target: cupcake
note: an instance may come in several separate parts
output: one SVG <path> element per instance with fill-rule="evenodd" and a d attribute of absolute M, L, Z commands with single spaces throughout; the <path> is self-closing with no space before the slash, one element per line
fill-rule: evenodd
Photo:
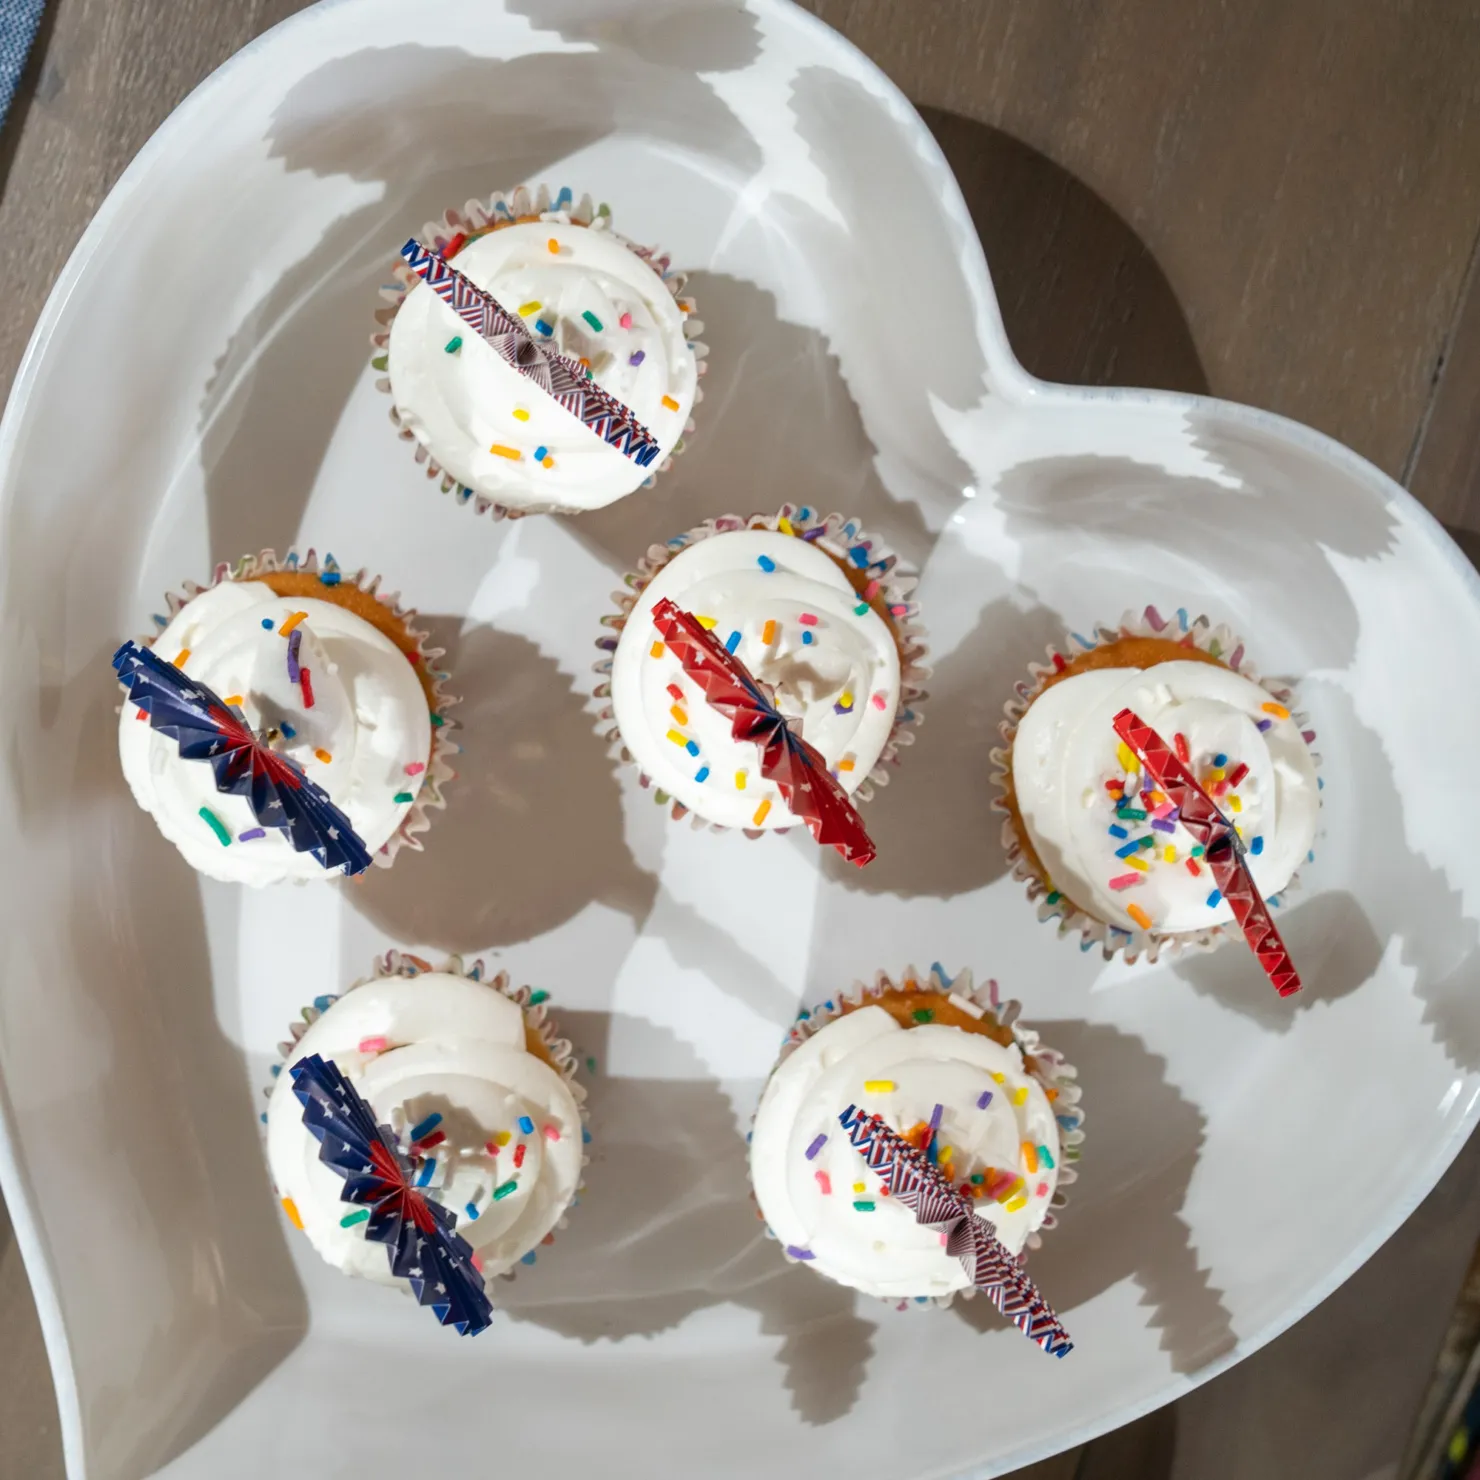
<path fill-rule="evenodd" d="M 692 299 L 681 296 L 685 276 L 672 270 L 667 256 L 627 241 L 613 231 L 608 207 L 593 212 L 588 197 L 575 205 L 567 188 L 552 202 L 544 186 L 534 195 L 522 188 L 484 203 L 473 201 L 423 229 L 421 241 L 523 324 L 526 338 L 519 356 L 504 355 L 460 318 L 404 261 L 397 265 L 375 336 L 372 365 L 386 374 L 378 383 L 392 398 L 391 419 L 444 490 L 497 516 L 598 509 L 644 486 L 683 448 L 705 355 Z M 539 384 L 540 351 L 551 350 L 584 368 L 656 441 L 640 459 L 630 457 L 571 413 Z"/>
<path fill-rule="evenodd" d="M 1243 938 L 1232 907 L 1212 877 L 1200 841 L 1178 822 L 1179 812 L 1112 726 L 1116 715 L 1128 707 L 1159 734 L 1237 831 L 1254 888 L 1267 903 L 1277 904 L 1312 853 L 1320 803 L 1314 736 L 1288 689 L 1261 680 L 1245 659 L 1244 644 L 1226 629 L 1179 611 L 1171 622 L 1150 606 L 1141 615 L 1128 614 L 1117 629 L 1099 628 L 1092 642 L 1074 634 L 1047 665 L 1033 665 L 1000 727 L 1007 748 L 992 751 L 1005 820 L 1003 834 L 1015 877 L 1025 882 L 1042 918 L 1058 918 L 1060 933 L 1079 932 L 1083 948 L 1149 958 Z"/>
<path fill-rule="evenodd" d="M 925 647 L 912 596 L 916 578 L 900 570 L 895 555 L 862 531 L 857 521 L 787 505 L 776 515 L 722 516 L 650 550 L 615 598 L 619 612 L 602 620 L 614 632 L 597 643 L 609 654 L 596 665 L 603 731 L 618 758 L 636 764 L 659 804 L 670 805 L 675 820 L 691 812 L 696 823 L 760 833 L 788 830 L 802 820 L 788 805 L 779 785 L 759 772 L 757 744 L 734 738 L 730 718 L 710 704 L 653 624 L 653 607 L 665 597 L 699 619 L 773 696 L 776 708 L 823 760 L 855 805 L 885 783 L 919 720 Z"/>
<path fill-rule="evenodd" d="M 401 847 L 420 848 L 430 809 L 443 806 L 442 784 L 452 777 L 445 708 L 454 701 L 441 687 L 446 675 L 433 665 L 440 655 L 393 597 L 378 592 L 379 577 L 343 574 L 331 556 L 320 567 L 313 550 L 279 560 L 271 551 L 217 568 L 208 588 L 187 582 L 182 593 L 167 595 L 168 616 L 155 616 L 158 633 L 148 641 L 156 654 L 208 689 L 339 809 L 377 864 L 389 865 Z M 119 715 L 119 746 L 123 772 L 136 800 L 194 868 L 213 878 L 256 885 L 322 877 L 326 866 L 312 851 L 302 851 L 287 826 L 264 826 L 250 796 L 219 788 L 214 766 L 182 754 L 182 742 L 155 728 L 139 705 L 126 699 Z"/>
<path fill-rule="evenodd" d="M 386 1252 L 369 1234 L 370 1215 L 353 1197 L 345 1176 L 328 1165 L 306 1120 L 298 1066 L 315 1056 L 334 1065 L 384 1129 L 410 1173 L 410 1183 L 446 1213 L 446 1223 L 467 1246 L 469 1261 L 485 1281 L 535 1263 L 538 1249 L 552 1241 L 579 1193 L 584 1162 L 584 1089 L 576 1080 L 573 1053 L 546 1013 L 544 992 L 510 988 L 506 973 L 484 981 L 480 962 L 467 969 L 455 957 L 438 970 L 416 957 L 391 952 L 370 977 L 339 996 L 319 997 L 293 1025 L 272 1085 L 265 1119 L 269 1170 L 285 1215 L 326 1262 L 346 1273 L 390 1286 L 404 1286 Z"/>
<path fill-rule="evenodd" d="M 970 972 L 949 980 L 937 964 L 925 979 L 909 969 L 897 983 L 881 973 L 874 983 L 800 1015 L 763 1092 L 751 1132 L 750 1171 L 759 1212 L 789 1258 L 843 1284 L 891 1301 L 942 1304 L 976 1289 L 962 1262 L 946 1246 L 941 1234 L 883 1188 L 880 1176 L 851 1141 L 840 1118 L 850 1112 L 879 1117 L 884 1125 L 927 1155 L 946 1183 L 965 1196 L 1010 1259 L 1020 1260 L 1054 1224 L 1084 1136 L 1075 1071 L 1016 1022 L 1018 1003 L 998 1004 L 994 982 L 973 990 Z"/>

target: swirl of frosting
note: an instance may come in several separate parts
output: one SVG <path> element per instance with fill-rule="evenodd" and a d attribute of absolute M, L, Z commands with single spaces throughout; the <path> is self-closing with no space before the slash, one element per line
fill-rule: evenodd
<path fill-rule="evenodd" d="M 1189 769 L 1238 829 L 1255 883 L 1265 899 L 1286 887 L 1313 845 L 1319 807 L 1317 769 L 1297 721 L 1258 684 L 1218 664 L 1174 660 L 1146 668 L 1095 668 L 1055 682 L 1038 694 L 1019 723 L 1012 745 L 1012 784 L 1023 825 L 1053 888 L 1108 923 L 1130 930 L 1141 924 L 1127 909 L 1134 903 L 1158 932 L 1197 931 L 1233 920 L 1232 910 L 1198 859 L 1203 851 L 1118 739 L 1111 720 L 1127 706 L 1188 757 Z"/>
<path fill-rule="evenodd" d="M 328 600 L 278 596 L 262 581 L 223 581 L 188 601 L 155 640 L 155 650 L 228 700 L 236 701 L 255 730 L 278 729 L 277 747 L 328 792 L 372 853 L 385 844 L 408 814 L 425 778 L 432 742 L 429 710 L 417 675 L 397 646 L 362 617 Z M 124 703 L 119 722 L 121 767 L 137 801 L 193 867 L 211 877 L 258 886 L 282 880 L 325 877 L 325 870 L 311 854 L 296 852 L 281 829 L 261 829 L 246 797 L 218 791 L 210 763 L 182 758 L 177 742 L 141 722 L 137 706 Z M 311 673 L 312 706 L 307 708 L 303 686 L 290 680 L 282 625 L 300 611 L 298 659 Z M 204 816 L 207 812 L 225 833 L 228 843 Z"/>
<path fill-rule="evenodd" d="M 946 1252 L 939 1232 L 917 1222 L 911 1211 L 883 1194 L 880 1181 L 839 1125 L 838 1114 L 854 1103 L 866 1114 L 878 1114 L 897 1133 L 917 1136 L 938 1111 L 938 1159 L 954 1183 L 968 1182 L 982 1190 L 975 1207 L 1010 1252 L 1017 1253 L 1045 1220 L 1057 1185 L 1060 1144 L 1056 1116 L 1041 1084 L 1027 1069 L 1018 1044 L 1004 1046 L 988 1036 L 936 1023 L 905 1028 L 882 1006 L 867 1005 L 844 1013 L 806 1038 L 778 1064 L 763 1094 L 752 1129 L 750 1167 L 756 1199 L 767 1224 L 791 1255 L 840 1283 L 886 1298 L 940 1296 L 966 1288 L 970 1282 L 960 1261 Z"/>
<path fill-rule="evenodd" d="M 612 666 L 612 708 L 624 744 L 651 783 L 708 821 L 732 827 L 774 829 L 798 824 L 776 785 L 759 774 L 757 746 L 731 738 L 731 720 L 707 703 L 702 691 L 659 637 L 650 617 L 654 603 L 667 596 L 705 622 L 758 679 L 772 686 L 777 706 L 830 764 L 845 792 L 854 792 L 876 764 L 890 736 L 900 695 L 900 663 L 895 637 L 873 607 L 862 602 L 835 559 L 809 542 L 767 530 L 739 530 L 696 541 L 663 566 L 642 593 L 621 633 Z"/>
<path fill-rule="evenodd" d="M 469 241 L 454 257 L 456 267 L 562 354 L 589 362 L 595 382 L 629 408 L 659 442 L 658 457 L 644 468 L 611 446 L 514 368 L 420 281 L 410 289 L 391 323 L 387 370 L 399 418 L 445 469 L 464 485 L 509 507 L 600 508 L 637 489 L 672 452 L 685 428 L 696 394 L 698 365 L 686 340 L 684 314 L 659 276 L 635 251 L 605 230 L 600 216 L 590 228 L 555 219 L 503 227 Z"/>
<path fill-rule="evenodd" d="M 418 1169 L 415 1181 L 457 1215 L 457 1232 L 471 1245 L 486 1278 L 508 1270 L 550 1234 L 578 1192 L 583 1158 L 583 1125 L 578 1099 L 585 1093 L 552 1067 L 518 1003 L 491 984 L 437 971 L 413 977 L 390 976 L 362 984 L 335 1001 L 305 1032 L 288 1062 L 315 1053 L 334 1062 L 383 1123 L 422 1140 L 409 1148 Z M 267 1152 L 274 1185 L 320 1256 L 346 1273 L 396 1286 L 383 1245 L 367 1241 L 359 1224 L 343 1222 L 355 1209 L 343 1201 L 344 1180 L 319 1160 L 320 1144 L 304 1126 L 302 1110 L 286 1069 L 274 1084 L 267 1111 Z"/>

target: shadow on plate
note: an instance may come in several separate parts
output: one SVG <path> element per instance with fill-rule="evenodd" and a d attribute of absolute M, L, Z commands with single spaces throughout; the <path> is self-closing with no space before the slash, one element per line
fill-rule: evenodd
<path fill-rule="evenodd" d="M 808 1424 L 826 1424 L 847 1415 L 857 1399 L 872 1346 L 873 1325 L 856 1314 L 854 1293 L 787 1263 L 764 1231 L 749 1194 L 746 1147 L 731 1103 L 686 1044 L 648 1022 L 600 1013 L 561 1014 L 562 1029 L 583 1046 L 605 1044 L 612 1033 L 623 1035 L 623 1053 L 663 1067 L 665 1078 L 595 1077 L 589 1083 L 593 1140 L 583 1199 L 556 1243 L 561 1277 L 550 1282 L 516 1279 L 496 1295 L 500 1309 L 517 1319 L 587 1343 L 655 1335 L 710 1306 L 729 1303 L 757 1312 L 763 1336 L 782 1338 L 777 1354 L 794 1410 Z"/>
<path fill-rule="evenodd" d="M 1086 1152 L 1059 1227 L 1048 1234 L 1029 1262 L 1033 1279 L 1073 1333 L 1073 1310 L 1123 1279 L 1134 1278 L 1173 1370 L 1192 1374 L 1232 1348 L 1236 1340 L 1229 1311 L 1199 1261 L 1181 1213 L 1204 1134 L 1203 1114 L 1166 1080 L 1164 1062 L 1136 1038 L 1107 1025 L 1063 1020 L 1035 1023 L 1044 1040 L 1078 1069 L 1086 1090 Z M 996 1326 L 1002 1319 L 984 1298 L 953 1304 L 962 1319 L 981 1330 Z M 1106 1237 L 1117 1228 L 1122 1237 Z"/>
<path fill-rule="evenodd" d="M 393 937 L 462 953 L 506 945 L 554 930 L 594 901 L 627 915 L 639 927 L 654 905 L 657 881 L 637 866 L 625 837 L 621 797 L 613 778 L 614 766 L 581 690 L 525 637 L 483 626 L 460 632 L 456 617 L 423 618 L 438 646 L 446 647 L 450 689 L 463 699 L 452 711 L 462 752 L 454 762 L 458 775 L 446 788 L 447 810 L 433 813 L 424 853 L 404 853 L 391 870 L 372 870 L 354 892 L 355 907 Z"/>
<path fill-rule="evenodd" d="M 59 1098 L 51 1142 L 64 1144 L 74 1123 L 86 1137 L 68 1157 L 91 1205 L 108 1209 L 105 1222 L 127 1224 L 140 1260 L 135 1279 L 118 1284 L 106 1268 L 91 1276 L 74 1275 L 62 1288 L 73 1300 L 90 1290 L 99 1312 L 68 1310 L 68 1330 L 93 1451 L 120 1473 L 151 1472 L 207 1432 L 298 1344 L 307 1327 L 307 1307 L 283 1240 L 258 1137 L 257 1109 L 240 1054 L 217 1024 L 200 888 L 195 874 L 133 801 L 117 770 L 115 692 L 107 662 L 110 645 L 44 701 L 80 741 L 59 796 L 97 798 L 67 876 L 76 883 L 62 934 L 72 958 L 55 964 L 78 983 L 81 1020 L 69 1021 L 71 998 L 56 998 L 41 1041 L 27 1048 L 25 1029 L 11 1046 L 26 1055 L 30 1073 L 52 1073 Z M 46 1227 L 54 1259 L 85 1269 L 98 1259 L 96 1218 L 53 1219 Z M 174 1430 L 147 1427 L 160 1412 L 173 1416 Z M 66 1058 L 48 1072 L 53 1043 L 64 1045 Z M 100 811 L 105 814 L 106 855 L 96 845 Z M 148 1405 L 136 1402 L 141 1386 L 158 1396 Z"/>

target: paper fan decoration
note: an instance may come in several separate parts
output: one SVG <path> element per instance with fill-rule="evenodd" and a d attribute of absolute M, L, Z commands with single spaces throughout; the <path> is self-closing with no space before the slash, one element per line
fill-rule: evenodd
<path fill-rule="evenodd" d="M 1178 821 L 1204 848 L 1203 861 L 1230 907 L 1249 944 L 1281 997 L 1299 992 L 1302 983 L 1250 871 L 1243 846 L 1233 823 L 1224 815 L 1172 749 L 1156 731 L 1126 707 L 1111 721 L 1119 737 L 1142 761 L 1150 778 L 1179 810 Z"/>
<path fill-rule="evenodd" d="M 371 866 L 372 857 L 345 814 L 293 761 L 276 751 L 252 730 L 239 710 L 229 706 L 205 684 L 191 678 L 147 648 L 129 640 L 116 651 L 111 662 L 132 701 L 147 715 L 151 728 L 177 741 L 182 758 L 210 762 L 219 792 L 245 796 L 259 824 L 284 831 L 296 851 L 310 853 L 327 869 L 342 868 L 347 875 L 357 875 Z"/>
<path fill-rule="evenodd" d="M 945 1251 L 959 1259 L 974 1286 L 982 1290 L 1001 1313 L 1047 1353 L 1062 1359 L 1074 1345 L 1058 1318 L 1019 1263 L 999 1241 L 990 1223 L 974 1212 L 974 1200 L 958 1192 L 930 1160 L 926 1151 L 907 1142 L 875 1115 L 869 1117 L 852 1104 L 839 1117 L 840 1124 L 871 1170 L 879 1174 L 889 1195 L 911 1210 L 919 1223 L 946 1233 Z"/>
<path fill-rule="evenodd" d="M 531 334 L 520 317 L 510 312 L 439 255 L 412 238 L 401 249 L 402 258 L 428 287 L 515 370 L 527 378 L 605 441 L 640 466 L 646 467 L 658 456 L 659 442 L 626 406 L 600 387 L 578 361 L 557 352 L 552 343 Z"/>
<path fill-rule="evenodd" d="M 418 1302 L 431 1308 L 442 1324 L 453 1326 L 462 1334 L 476 1334 L 489 1327 L 492 1309 L 470 1247 L 456 1231 L 456 1215 L 412 1186 L 412 1168 L 389 1129 L 378 1125 L 372 1112 L 333 1062 L 315 1054 L 296 1061 L 289 1070 L 307 1129 L 320 1143 L 319 1160 L 345 1180 L 341 1200 L 369 1208 L 370 1216 L 362 1225 L 367 1239 L 385 1244 L 392 1274 L 408 1281 Z"/>
<path fill-rule="evenodd" d="M 844 858 L 862 867 L 876 857 L 876 849 L 847 793 L 833 776 L 823 756 L 791 727 L 763 686 L 692 614 L 683 610 L 667 597 L 654 604 L 651 615 L 655 626 L 688 675 L 698 683 L 708 704 L 731 719 L 732 738 L 755 743 L 758 749 L 760 774 L 777 785 L 789 809 L 806 824 L 818 843 L 835 847 Z"/>

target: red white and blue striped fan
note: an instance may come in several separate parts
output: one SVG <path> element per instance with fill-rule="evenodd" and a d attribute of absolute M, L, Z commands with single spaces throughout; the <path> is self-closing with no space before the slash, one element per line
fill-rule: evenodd
<path fill-rule="evenodd" d="M 532 381 L 604 441 L 644 468 L 655 459 L 660 448 L 656 438 L 639 422 L 630 409 L 599 386 L 582 365 L 530 334 L 524 323 L 444 259 L 412 238 L 401 248 L 401 256 L 441 300 L 521 374 Z"/>
<path fill-rule="evenodd" d="M 838 1118 L 854 1147 L 861 1152 L 868 1166 L 883 1177 L 888 1193 L 912 1211 L 919 1223 L 945 1231 L 947 1252 L 960 1260 L 973 1284 L 984 1292 L 1000 1312 L 1046 1352 L 1061 1359 L 1074 1345 L 1054 1312 L 1018 1262 L 998 1240 L 990 1224 L 975 1214 L 974 1200 L 955 1190 L 924 1152 L 893 1132 L 878 1115 L 867 1116 L 852 1104 Z"/>
<path fill-rule="evenodd" d="M 462 1334 L 477 1334 L 490 1325 L 492 1310 L 481 1276 L 473 1265 L 473 1250 L 456 1231 L 456 1215 L 411 1186 L 412 1168 L 389 1129 L 378 1125 L 370 1108 L 332 1062 L 314 1054 L 299 1060 L 290 1069 L 294 1092 L 303 1105 L 304 1124 L 320 1143 L 319 1160 L 346 1180 L 341 1200 L 369 1208 L 371 1216 L 363 1225 L 367 1239 L 385 1244 L 392 1273 L 408 1281 L 418 1302 L 431 1308 L 442 1324 L 453 1326 Z"/>
<path fill-rule="evenodd" d="M 113 655 L 112 664 L 132 701 L 146 714 L 152 728 L 177 741 L 182 758 L 210 762 L 219 792 L 245 796 L 259 824 L 284 831 L 296 851 L 310 853 L 327 869 L 342 868 L 347 875 L 359 875 L 371 866 L 372 857 L 350 822 L 322 788 L 308 778 L 294 762 L 275 751 L 254 733 L 239 711 L 228 706 L 205 684 L 186 676 L 182 670 L 141 645 L 128 640 Z"/>
<path fill-rule="evenodd" d="M 1225 816 L 1162 737 L 1127 707 L 1115 715 L 1112 724 L 1119 737 L 1142 760 L 1148 775 L 1178 809 L 1177 819 L 1204 848 L 1203 860 L 1272 984 L 1282 998 L 1300 991 L 1302 982 L 1249 869 L 1244 847 L 1232 821 Z"/>
<path fill-rule="evenodd" d="M 831 772 L 823 756 L 797 733 L 742 662 L 726 649 L 697 619 L 668 598 L 661 598 L 652 609 L 653 623 L 688 675 L 698 683 L 709 705 L 732 719 L 732 738 L 758 745 L 761 775 L 776 783 L 789 809 L 804 821 L 818 843 L 835 847 L 845 859 L 863 867 L 877 855 L 875 848 L 852 801 Z"/>

